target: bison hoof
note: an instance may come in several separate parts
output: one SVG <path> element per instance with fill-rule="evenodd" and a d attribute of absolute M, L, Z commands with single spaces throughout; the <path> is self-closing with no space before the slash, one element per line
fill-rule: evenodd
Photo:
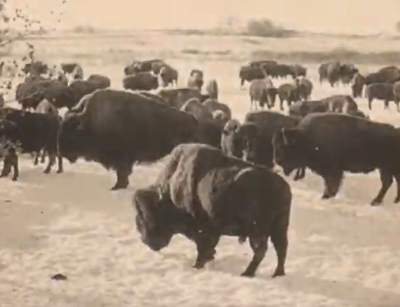
<path fill-rule="evenodd" d="M 17 181 L 18 178 L 17 177 L 13 177 L 12 180 L 13 181 Z"/>
<path fill-rule="evenodd" d="M 381 205 L 381 201 L 375 200 L 374 200 L 369 204 L 372 206 L 380 206 Z"/>
<path fill-rule="evenodd" d="M 192 267 L 198 270 L 201 269 L 203 269 L 205 265 L 205 263 L 200 262 L 196 262 Z"/>
<path fill-rule="evenodd" d="M 43 173 L 46 174 L 50 174 L 50 170 L 46 169 L 46 171 L 45 169 Z"/>
<path fill-rule="evenodd" d="M 255 273 L 251 272 L 248 272 L 246 271 L 244 272 L 239 276 L 244 277 L 252 278 L 255 277 Z"/>
<path fill-rule="evenodd" d="M 324 194 L 322 197 L 323 200 L 330 199 L 331 197 L 333 197 L 328 194 Z"/>
<path fill-rule="evenodd" d="M 57 172 L 55 173 L 59 174 L 63 173 L 63 170 L 57 170 Z"/>
<path fill-rule="evenodd" d="M 276 270 L 272 276 L 272 278 L 281 277 L 281 276 L 285 276 L 285 272 L 281 270 Z"/>
<path fill-rule="evenodd" d="M 126 184 L 117 184 L 111 188 L 111 191 L 121 190 L 122 189 L 126 189 L 128 185 L 129 184 L 124 185 Z"/>
<path fill-rule="evenodd" d="M 395 198 L 394 203 L 399 203 L 400 201 L 400 196 L 399 196 Z"/>

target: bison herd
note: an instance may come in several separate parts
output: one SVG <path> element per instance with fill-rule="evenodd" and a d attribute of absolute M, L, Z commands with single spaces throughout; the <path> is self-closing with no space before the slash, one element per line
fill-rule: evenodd
<path fill-rule="evenodd" d="M 204 82 L 204 72 L 196 68 L 190 71 L 185 87 L 177 87 L 179 72 L 161 59 L 132 62 L 123 69 L 122 89 L 112 89 L 110 77 L 95 73 L 85 79 L 82 67 L 77 63 L 62 63 L 58 71 L 41 62 L 32 62 L 21 68 L 26 79 L 16 87 L 15 97 L 22 109 L 7 107 L 1 95 L 0 124 L 0 136 L 4 164 L 0 177 L 8 176 L 13 171 L 13 181 L 19 177 L 18 153 L 34 154 L 34 165 L 49 159 L 44 173 L 49 174 L 57 162 L 57 173 L 63 173 L 63 158 L 74 164 L 79 158 L 98 163 L 116 173 L 116 181 L 111 190 L 126 189 L 135 163 L 151 163 L 168 156 L 166 163 L 154 183 L 135 192 L 132 200 L 136 211 L 136 227 L 143 243 L 156 252 L 165 248 L 175 234 L 181 234 L 196 243 L 197 258 L 193 266 L 199 270 L 215 257 L 215 248 L 222 235 L 238 237 L 240 244 L 248 240 L 253 252 L 253 258 L 241 275 L 253 277 L 266 252 L 269 237 L 275 247 L 278 263 L 273 276 L 284 276 L 288 241 L 287 237 L 292 199 L 291 187 L 274 169 L 281 166 L 286 177 L 295 171 L 294 181 L 304 179 L 307 168 L 324 180 L 323 200 L 337 196 L 345 173 L 368 173 L 379 169 L 382 186 L 370 205 L 380 205 L 394 178 L 397 184 L 396 203 L 400 201 L 400 130 L 391 125 L 373 121 L 359 109 L 355 98 L 363 96 L 368 98 L 370 110 L 373 99 L 383 100 L 386 109 L 391 100 L 398 105 L 400 100 L 400 68 L 390 66 L 365 76 L 352 64 L 334 62 L 321 64 L 318 70 L 320 83 L 326 81 L 333 87 L 338 83 L 351 84 L 352 95 L 335 95 L 318 100 L 312 99 L 313 84 L 307 77 L 307 69 L 300 65 L 290 65 L 269 61 L 252 62 L 239 68 L 240 88 L 249 81 L 250 110 L 242 122 L 234 118 L 228 105 L 220 101 L 217 79 Z M 280 111 L 287 103 L 288 115 L 271 111 L 278 97 Z M 274 78 L 288 78 L 279 87 L 274 87 Z M 68 110 L 63 117 L 59 112 L 62 107 Z"/>

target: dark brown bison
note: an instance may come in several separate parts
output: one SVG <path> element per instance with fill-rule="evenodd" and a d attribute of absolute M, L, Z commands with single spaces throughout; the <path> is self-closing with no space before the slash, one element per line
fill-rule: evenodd
<path fill-rule="evenodd" d="M 49 161 L 47 166 L 44 171 L 45 175 L 51 173 L 51 168 L 55 163 L 58 156 L 58 168 L 57 173 L 63 173 L 62 157 L 57 154 L 57 137 L 60 126 L 60 119 L 57 115 L 26 112 L 22 110 L 8 108 L 4 108 L 0 110 L 0 120 L 2 120 L 4 124 L 0 130 L 0 136 L 10 141 L 15 144 L 19 142 L 22 153 L 29 153 L 36 154 L 45 149 L 49 155 Z"/>
<path fill-rule="evenodd" d="M 162 89 L 158 91 L 158 95 L 165 101 L 166 105 L 179 109 L 191 98 L 197 98 L 202 102 L 204 101 L 203 96 L 198 90 L 189 88 L 175 88 L 171 89 Z"/>
<path fill-rule="evenodd" d="M 213 113 L 218 110 L 224 112 L 226 116 L 226 117 L 230 119 L 232 116 L 232 112 L 228 105 L 225 104 L 209 98 L 202 102 L 202 104 L 212 113 Z"/>
<path fill-rule="evenodd" d="M 136 210 L 136 227 L 144 244 L 154 251 L 158 251 L 168 246 L 174 234 L 182 234 L 197 245 L 197 258 L 193 267 L 200 270 L 215 257 L 217 245 L 221 236 L 238 236 L 240 244 L 248 237 L 254 254 L 250 263 L 240 276 L 254 277 L 258 267 L 266 253 L 269 236 L 277 253 L 278 262 L 273 277 L 285 275 L 285 263 L 288 245 L 288 230 L 290 218 L 292 195 L 289 184 L 277 174 L 266 169 L 252 165 L 238 159 L 226 157 L 221 151 L 209 146 L 196 144 L 183 144 L 175 148 L 157 180 L 153 185 L 136 191 L 133 198 L 133 203 Z"/>
<path fill-rule="evenodd" d="M 291 74 L 290 74 L 293 78 L 302 77 L 306 77 L 307 73 L 307 69 L 303 66 L 298 64 L 292 64 L 294 65 L 289 65 Z"/>
<path fill-rule="evenodd" d="M 394 93 L 393 88 L 393 84 L 387 83 L 373 83 L 368 85 L 367 84 L 365 91 L 365 96 L 367 97 L 368 101 L 368 106 L 371 111 L 372 107 L 372 102 L 374 99 L 383 100 L 384 102 L 384 108 L 387 109 L 389 108 L 389 102 L 391 102 L 395 101 Z M 397 110 L 400 111 L 399 106 L 399 105 L 396 101 Z"/>
<path fill-rule="evenodd" d="M 66 74 L 68 74 L 72 75 L 74 80 L 82 80 L 84 77 L 84 72 L 80 64 L 76 63 L 62 63 L 61 66 L 62 71 Z"/>
<path fill-rule="evenodd" d="M 229 121 L 225 126 L 222 133 L 221 143 L 221 147 L 224 153 L 229 156 L 234 156 L 238 158 L 242 158 L 246 161 L 262 165 L 272 169 L 274 167 L 272 141 L 274 134 L 283 128 L 291 128 L 296 126 L 299 122 L 300 118 L 269 111 L 248 112 L 245 118 L 243 124 L 241 124 L 235 120 Z M 305 170 L 301 169 L 296 173 L 295 180 L 303 179 L 305 175 Z"/>
<path fill-rule="evenodd" d="M 196 142 L 198 135 L 198 125 L 196 119 L 190 114 L 171 108 L 138 93 L 106 89 L 94 91 L 88 98 L 82 113 L 71 112 L 67 113 L 61 127 L 59 138 L 59 149 L 62 155 L 72 163 L 76 162 L 78 158 L 82 157 L 90 161 L 98 162 L 106 168 L 115 170 L 117 175 L 117 181 L 112 190 L 125 189 L 129 184 L 128 178 L 132 171 L 133 163 L 138 162 L 153 162 L 170 153 L 176 145 L 186 142 Z"/>
<path fill-rule="evenodd" d="M 322 198 L 327 199 L 335 197 L 339 190 L 345 172 L 356 173 L 370 173 L 377 168 L 380 172 L 382 187 L 370 205 L 377 205 L 381 203 L 394 178 L 397 182 L 397 190 L 396 203 L 400 201 L 400 166 L 398 158 L 400 154 L 400 131 L 391 125 L 367 120 L 343 114 L 321 113 L 315 113 L 306 116 L 294 129 L 284 129 L 276 134 L 273 141 L 275 161 L 283 168 L 285 175 L 289 175 L 295 169 L 302 167 L 307 167 L 324 179 L 325 189 Z"/>
<path fill-rule="evenodd" d="M 304 117 L 309 114 L 314 113 L 320 113 L 331 112 L 342 113 L 342 111 L 346 111 L 346 109 L 338 107 L 335 110 L 334 107 L 331 103 L 331 100 L 324 100 L 326 101 L 318 100 L 313 101 L 299 101 L 291 105 L 289 109 L 289 115 L 301 117 Z M 362 111 L 354 109 L 350 109 L 346 114 L 367 119 L 369 119 L 367 115 L 362 112 Z"/>
<path fill-rule="evenodd" d="M 365 83 L 365 78 L 362 74 L 358 73 L 354 76 L 354 77 L 352 81 L 351 87 L 353 98 L 362 97 L 362 94 Z"/>
<path fill-rule="evenodd" d="M 171 84 L 173 85 L 177 85 L 178 79 L 178 71 L 170 66 L 169 65 L 165 65 L 161 67 L 158 74 L 159 76 L 159 85 L 163 87 L 165 87 Z"/>
<path fill-rule="evenodd" d="M 33 61 L 30 63 L 25 64 L 23 68 L 22 67 L 22 72 L 29 76 L 34 76 L 32 77 L 39 76 L 40 76 L 47 73 L 49 70 L 49 69 L 48 65 L 40 61 Z"/>
<path fill-rule="evenodd" d="M 162 60 L 160 59 L 150 59 L 152 60 L 139 61 L 135 61 L 124 68 L 124 73 L 126 76 L 137 73 L 144 72 L 148 72 L 152 71 L 154 65 L 155 68 L 157 63 L 159 66 L 157 67 L 162 68 L 160 67 L 167 64 Z M 158 74 L 159 70 L 155 73 Z"/>
<path fill-rule="evenodd" d="M 123 79 L 123 88 L 128 90 L 145 90 L 145 91 L 157 89 L 159 85 L 158 80 L 158 78 L 151 73 L 147 72 L 140 72 L 131 75 L 125 76 Z"/>
<path fill-rule="evenodd" d="M 248 66 L 243 66 L 241 67 L 239 72 L 240 84 L 240 88 L 242 89 L 245 81 L 250 82 L 256 79 L 262 79 L 265 77 L 266 73 L 263 69 L 262 67 L 257 67 L 259 66 L 254 67 L 247 65 Z"/>
<path fill-rule="evenodd" d="M 400 72 L 399 68 L 393 66 L 389 66 L 383 68 L 376 72 L 368 74 L 365 79 L 365 84 L 368 85 L 375 83 L 388 83 L 392 84 L 398 81 L 400 81 Z"/>
<path fill-rule="evenodd" d="M 297 88 L 299 98 L 303 100 L 307 100 L 310 99 L 313 88 L 313 86 L 312 82 L 308 79 L 304 77 L 297 77 L 295 80 L 295 81 Z"/>
<path fill-rule="evenodd" d="M 219 93 L 218 84 L 216 80 L 215 79 L 211 79 L 207 84 L 206 89 L 206 93 L 208 94 L 210 99 L 213 99 L 218 100 Z"/>
<path fill-rule="evenodd" d="M 335 95 L 327 97 L 321 100 L 322 103 L 326 104 L 328 113 L 329 112 L 333 112 L 342 113 L 348 114 L 358 110 L 358 106 L 354 99 L 349 95 L 337 94 L 339 95 Z"/>
<path fill-rule="evenodd" d="M 66 84 L 58 81 L 52 80 L 31 80 L 19 84 L 16 89 L 16 99 L 21 105 L 23 109 L 27 109 L 31 108 L 35 109 L 42 100 L 46 99 L 56 106 L 57 108 L 66 107 L 70 107 L 73 102 L 73 95 Z"/>
<path fill-rule="evenodd" d="M 289 108 L 292 103 L 297 101 L 300 100 L 299 92 L 298 87 L 296 83 L 285 83 L 281 85 L 280 85 L 277 90 L 278 96 L 280 100 L 280 108 L 283 112 L 284 108 L 283 105 L 284 101 L 286 101 Z"/>
<path fill-rule="evenodd" d="M 201 70 L 195 69 L 193 69 L 190 73 L 190 75 L 188 79 L 187 86 L 188 88 L 195 89 L 201 91 L 202 87 L 204 83 L 204 74 Z"/>
<path fill-rule="evenodd" d="M 96 89 L 105 89 L 110 87 L 111 85 L 111 81 L 109 77 L 103 75 L 97 74 L 93 74 L 88 77 L 87 81 L 94 84 Z"/>

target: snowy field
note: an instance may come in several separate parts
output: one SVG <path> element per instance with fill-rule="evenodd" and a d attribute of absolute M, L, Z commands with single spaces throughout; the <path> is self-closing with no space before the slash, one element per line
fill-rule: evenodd
<path fill-rule="evenodd" d="M 110 192 L 116 176 L 97 164 L 80 161 L 73 165 L 65 161 L 65 173 L 43 175 L 44 165 L 34 167 L 29 157 L 22 157 L 19 182 L 14 183 L 9 178 L 0 180 L 0 307 L 95 307 L 150 306 L 255 307 L 262 306 L 299 307 L 400 307 L 400 205 L 392 203 L 395 197 L 394 186 L 389 191 L 382 206 L 374 209 L 368 205 L 379 189 L 380 183 L 377 171 L 367 175 L 347 175 L 342 190 L 334 200 L 322 201 L 322 180 L 308 171 L 305 181 L 295 183 L 288 177 L 294 196 L 289 241 L 286 277 L 271 279 L 276 262 L 272 245 L 254 280 L 239 277 L 251 258 L 251 250 L 247 244 L 239 245 L 236 238 L 223 238 L 218 245 L 216 259 L 199 272 L 191 268 L 196 255 L 195 245 L 181 236 L 176 236 L 169 247 L 156 254 L 141 243 L 134 224 L 135 213 L 130 203 L 133 191 L 152 182 L 163 162 L 136 167 L 129 187 L 126 191 Z M 157 46 L 142 39 L 131 38 L 99 39 L 94 41 L 81 39 L 35 41 L 38 56 L 47 61 L 75 60 L 82 64 L 86 74 L 101 73 L 111 77 L 113 88 L 120 89 L 126 59 L 161 57 L 180 71 L 180 85 L 185 85 L 190 69 L 197 68 L 204 70 L 206 79 L 216 78 L 219 83 L 221 100 L 230 106 L 235 118 L 242 119 L 249 109 L 248 90 L 239 90 L 238 69 L 244 62 L 210 56 L 180 56 L 176 53 L 156 52 L 175 46 L 178 51 L 193 43 L 194 38 L 164 38 Z M 358 99 L 359 106 L 374 120 L 391 123 L 397 126 L 400 122 L 400 115 L 391 104 L 391 110 L 383 110 L 383 102 L 375 101 L 372 112 L 367 111 L 366 99 Z M 317 81 L 317 65 L 309 65 L 309 74 L 316 87 L 312 97 L 316 99 L 339 93 L 351 93 L 349 88 L 340 86 L 333 89 Z M 64 274 L 69 280 L 59 281 L 50 279 L 54 274 Z M 377 67 L 361 67 L 365 70 L 372 70 Z M 273 81 L 277 85 L 284 81 Z"/>

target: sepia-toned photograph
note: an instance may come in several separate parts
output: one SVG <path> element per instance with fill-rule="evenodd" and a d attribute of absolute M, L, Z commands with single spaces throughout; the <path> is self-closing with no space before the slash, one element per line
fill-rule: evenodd
<path fill-rule="evenodd" d="M 400 307 L 400 0 L 28 0 L 0 0 L 0 307 Z"/>

